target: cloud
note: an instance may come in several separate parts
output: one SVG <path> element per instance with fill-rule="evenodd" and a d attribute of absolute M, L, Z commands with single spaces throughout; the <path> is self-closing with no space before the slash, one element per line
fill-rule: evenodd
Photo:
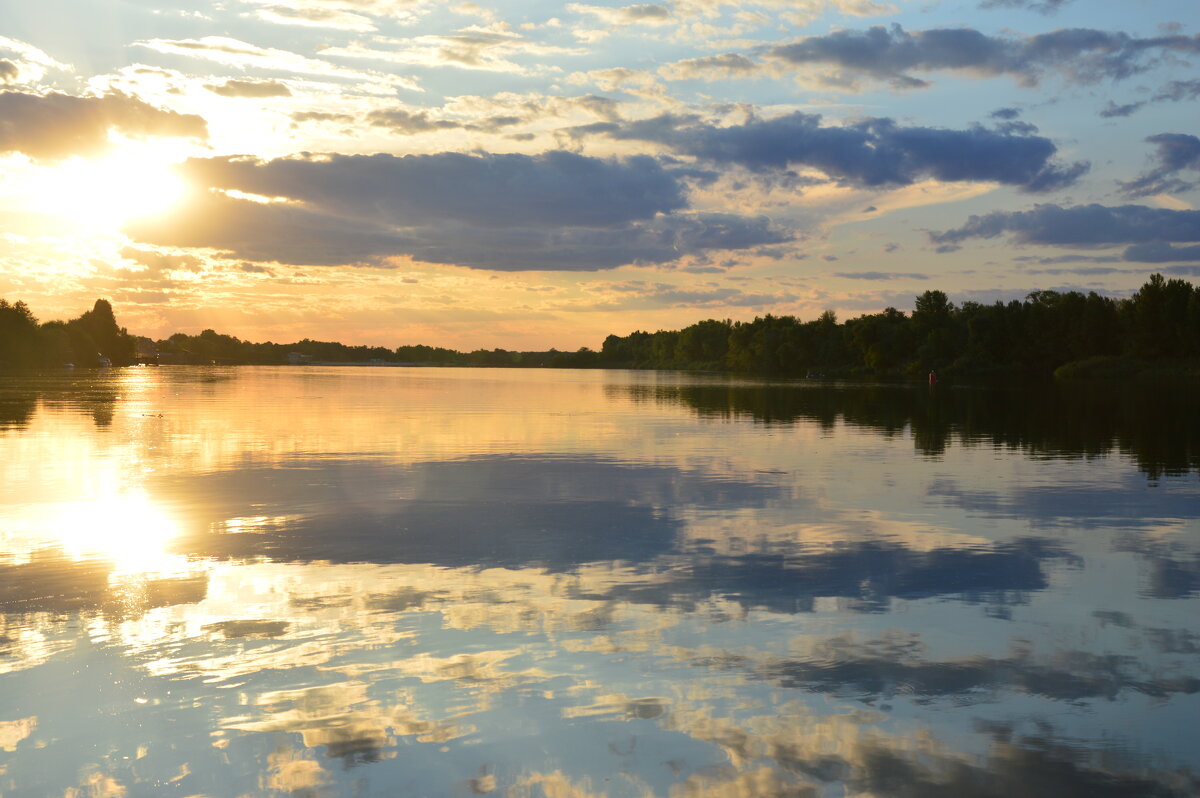
<path fill-rule="evenodd" d="M 821 117 L 799 112 L 771 119 L 753 118 L 743 124 L 717 127 L 693 115 L 665 115 L 630 123 L 607 134 L 614 138 L 650 141 L 664 144 L 681 153 L 723 165 L 738 165 L 754 171 L 781 170 L 797 165 L 815 168 L 844 184 L 862 187 L 903 186 L 928 178 L 944 181 L 987 181 L 1016 186 L 1027 191 L 1047 191 L 1071 185 L 1088 169 L 1087 164 L 1060 165 L 1050 162 L 1057 150 L 1049 138 L 1015 135 L 975 128 L 964 130 L 900 126 L 890 119 L 871 119 L 845 126 L 821 126 Z"/>
<path fill-rule="evenodd" d="M 420 66 L 453 66 L 463 69 L 520 74 L 532 74 L 542 67 L 527 67 L 510 60 L 513 56 L 582 55 L 587 51 L 575 48 L 567 48 L 533 42 L 510 30 L 505 25 L 497 23 L 489 26 L 470 26 L 449 34 L 419 36 L 406 39 L 377 39 L 379 45 L 389 48 L 367 47 L 357 43 L 344 47 L 332 47 L 321 49 L 320 54 L 327 57 L 363 59 Z"/>
<path fill-rule="evenodd" d="M 566 8 L 573 13 L 592 16 L 609 26 L 623 27 L 633 25 L 667 25 L 673 23 L 673 16 L 670 7 L 657 4 L 642 4 L 619 7 L 596 6 L 576 3 L 570 3 Z"/>
<path fill-rule="evenodd" d="M 1194 101 L 1200 98 L 1200 79 L 1184 81 L 1171 81 L 1147 100 L 1119 105 L 1110 100 L 1105 108 L 1100 111 L 1099 115 L 1104 118 L 1127 117 L 1151 104 L 1166 102 Z"/>
<path fill-rule="evenodd" d="M 362 15 L 340 10 L 315 8 L 292 8 L 277 6 L 270 6 L 256 11 L 256 16 L 265 21 L 269 22 L 309 27 L 316 27 L 365 32 L 376 30 L 376 26 L 369 18 Z"/>
<path fill-rule="evenodd" d="M 962 227 L 930 235 L 932 242 L 954 244 L 972 238 L 992 238 L 1010 233 L 1018 243 L 1057 246 L 1093 246 L 1200 241 L 1200 211 L 1163 209 L 1137 205 L 1107 206 L 1096 204 L 1068 207 L 1051 204 L 1036 205 L 1033 210 L 1012 212 L 999 211 L 981 215 L 972 215 Z"/>
<path fill-rule="evenodd" d="M 568 76 L 567 81 L 573 84 L 583 84 L 590 83 L 595 85 L 605 92 L 624 92 L 634 96 L 655 101 L 667 101 L 665 89 L 653 73 L 642 70 L 638 70 L 625 67 L 614 67 L 583 72 L 576 72 Z"/>
<path fill-rule="evenodd" d="M 212 92 L 225 97 L 254 98 L 285 97 L 293 95 L 285 83 L 273 80 L 257 81 L 229 79 L 221 84 L 208 84 L 204 87 Z"/>
<path fill-rule="evenodd" d="M 759 72 L 759 65 L 747 57 L 737 53 L 724 53 L 715 55 L 683 60 L 663 66 L 658 73 L 667 80 L 693 80 L 698 79 L 710 81 L 753 76 Z"/>
<path fill-rule="evenodd" d="M 1151 263 L 1176 262 L 1186 260 L 1200 260 L 1200 245 L 1175 247 L 1163 242 L 1157 241 L 1153 242 L 1133 245 L 1126 249 L 1123 256 L 1125 260 L 1134 262 Z"/>
<path fill-rule="evenodd" d="M 139 46 L 167 54 L 193 57 L 242 68 L 249 68 L 367 82 L 419 91 L 419 87 L 412 79 L 375 72 L 366 72 L 342 67 L 324 60 L 310 58 L 282 49 L 262 47 L 229 37 L 219 36 L 208 36 L 198 39 L 153 39 L 134 42 L 132 46 Z"/>
<path fill-rule="evenodd" d="M 202 117 L 157 108 L 135 98 L 120 94 L 92 97 L 79 97 L 58 93 L 39 95 L 5 90 L 0 97 L 0 152 L 20 152 L 37 160 L 54 161 L 77 155 L 95 155 L 109 148 L 109 134 L 115 132 L 132 138 L 171 137 L 206 139 L 206 124 Z"/>
<path fill-rule="evenodd" d="M 643 309 L 662 306 L 707 308 L 712 307 L 764 307 L 794 301 L 799 297 L 789 292 L 759 293 L 749 293 L 737 288 L 721 287 L 711 282 L 692 288 L 662 283 L 649 283 L 642 281 L 631 281 L 623 284 L 609 284 L 607 290 L 621 294 L 620 300 L 600 306 L 603 310 L 626 309 Z M 702 267 L 683 270 L 692 273 L 721 273 L 723 269 L 706 270 Z"/>
<path fill-rule="evenodd" d="M 400 21 L 412 21 L 421 14 L 426 3 L 422 0 L 243 0 L 241 2 L 262 7 L 254 15 L 261 19 L 278 24 L 305 26 L 364 32 L 377 30 L 372 17 L 384 17 Z"/>
<path fill-rule="evenodd" d="M 70 67 L 52 58 L 41 50 L 25 42 L 0 35 L 0 53 L 9 53 L 12 57 L 0 58 L 0 85 L 13 85 L 19 83 L 26 83 L 42 79 L 48 70 L 70 71 Z"/>
<path fill-rule="evenodd" d="M 434 118 L 426 111 L 413 111 L 402 108 L 378 109 L 367 113 L 363 121 L 373 127 L 384 128 L 395 134 L 402 135 L 411 135 L 455 129 L 494 133 L 529 120 L 517 115 L 495 115 L 470 122 Z"/>
<path fill-rule="evenodd" d="M 927 274 L 913 273 L 891 273 L 872 271 L 866 272 L 836 272 L 835 276 L 846 279 L 864 280 L 871 281 L 887 281 L 901 279 L 926 280 L 930 278 Z"/>
<path fill-rule="evenodd" d="M 381 109 L 369 112 L 366 117 L 366 122 L 373 127 L 385 128 L 396 134 L 410 135 L 441 130 L 464 128 L 464 124 L 449 120 L 439 120 L 431 119 L 427 111 L 416 112 L 398 108 L 386 110 Z"/>
<path fill-rule="evenodd" d="M 1028 9 L 1042 14 L 1049 15 L 1056 13 L 1059 9 L 1073 0 L 981 0 L 978 6 L 982 9 Z"/>
<path fill-rule="evenodd" d="M 1154 62 L 1153 53 L 1200 54 L 1200 36 L 1169 35 L 1144 39 L 1091 29 L 1063 29 L 1028 37 L 1010 36 L 990 36 L 970 28 L 950 28 L 908 32 L 896 23 L 890 27 L 874 26 L 865 30 L 842 30 L 764 49 L 766 56 L 791 66 L 829 65 L 836 71 L 824 79 L 831 86 L 853 88 L 855 75 L 889 82 L 901 88 L 921 88 L 929 85 L 927 81 L 914 77 L 910 72 L 952 71 L 978 77 L 1011 76 L 1022 86 L 1037 86 L 1047 70 L 1055 72 L 1070 82 L 1086 84 L 1107 80 L 1118 80 L 1147 70 Z"/>
<path fill-rule="evenodd" d="M 220 190 L 198 193 L 176 216 L 139 222 L 126 229 L 134 239 L 161 246 L 213 248 L 246 260 L 307 264 L 377 263 L 388 256 L 407 256 L 418 260 L 497 270 L 596 270 L 634 263 L 663 263 L 708 250 L 741 249 L 789 240 L 764 217 L 688 212 L 682 181 L 649 156 L 605 160 L 558 151 L 536 156 L 518 155 L 336 155 L 288 158 L 265 162 L 232 158 L 192 159 L 182 169 L 193 183 Z M 244 195 L 279 198 L 272 202 L 255 202 Z"/>
<path fill-rule="evenodd" d="M 1111 118 L 1126 117 L 1131 115 L 1142 108 L 1147 103 L 1143 102 L 1137 102 L 1119 105 L 1110 100 L 1107 106 L 1098 114 L 1103 118 Z"/>
<path fill-rule="evenodd" d="M 1178 178 L 1180 172 L 1200 172 L 1200 138 L 1190 134 L 1174 133 L 1164 133 L 1145 138 L 1147 142 L 1157 145 L 1155 155 L 1158 165 L 1152 170 L 1130 182 L 1121 184 L 1123 192 L 1129 197 L 1141 197 L 1165 193 L 1188 191 L 1197 185 L 1196 181 Z"/>
<path fill-rule="evenodd" d="M 620 118 L 617 103 L 610 99 L 593 95 L 570 97 L 505 93 L 494 97 L 457 96 L 441 107 L 418 107 L 402 104 L 389 107 L 378 107 L 361 115 L 315 111 L 296 112 L 291 115 L 293 122 L 329 122 L 386 129 L 395 135 L 415 135 L 450 130 L 459 130 L 489 133 L 509 132 L 511 128 L 522 125 L 540 125 L 550 118 L 564 118 L 576 120 L 582 118 L 611 120 Z"/>

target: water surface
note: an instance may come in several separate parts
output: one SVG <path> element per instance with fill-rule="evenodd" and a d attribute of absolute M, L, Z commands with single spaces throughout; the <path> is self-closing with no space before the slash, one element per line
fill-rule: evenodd
<path fill-rule="evenodd" d="M 698 796 L 1188 796 L 1200 793 L 1200 751 L 1193 736 L 1200 705 L 1200 433 L 1187 392 L 998 390 L 780 384 L 664 373 L 438 369 L 160 367 L 0 378 L 0 795 Z"/>

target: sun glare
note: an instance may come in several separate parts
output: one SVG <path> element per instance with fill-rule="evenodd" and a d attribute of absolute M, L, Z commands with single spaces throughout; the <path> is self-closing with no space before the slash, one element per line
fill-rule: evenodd
<path fill-rule="evenodd" d="M 33 191 L 33 205 L 35 210 L 71 218 L 88 227 L 112 230 L 133 219 L 167 213 L 180 201 L 186 189 L 185 181 L 173 171 L 170 161 L 157 157 L 155 152 L 124 149 L 98 160 L 73 159 L 46 171 Z"/>
<path fill-rule="evenodd" d="M 169 571 L 176 565 L 179 558 L 168 551 L 168 543 L 180 533 L 177 522 L 142 493 L 131 493 L 56 505 L 46 521 L 51 538 L 69 555 L 77 559 L 96 558 L 112 562 L 116 575 Z"/>

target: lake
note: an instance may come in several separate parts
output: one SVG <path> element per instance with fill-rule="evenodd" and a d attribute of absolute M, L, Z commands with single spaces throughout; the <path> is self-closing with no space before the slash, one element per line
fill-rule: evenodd
<path fill-rule="evenodd" d="M 761 382 L 664 372 L 408 368 L 165 367 L 0 376 L 0 796 L 509 796 L 513 798 L 851 796 L 938 798 L 1200 795 L 1200 422 L 1190 390 L 924 387 Z"/>

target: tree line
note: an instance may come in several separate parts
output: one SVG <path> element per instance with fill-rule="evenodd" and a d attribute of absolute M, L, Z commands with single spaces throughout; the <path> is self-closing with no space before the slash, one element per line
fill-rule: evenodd
<path fill-rule="evenodd" d="M 841 322 L 828 310 L 812 321 L 768 314 L 748 322 L 708 319 L 678 330 L 609 335 L 597 351 L 585 347 L 574 352 L 483 349 L 467 352 L 424 345 L 406 345 L 396 348 L 357 346 L 306 339 L 289 344 L 253 343 L 207 329 L 197 335 L 178 333 L 155 343 L 165 362 L 281 364 L 296 360 L 335 363 L 375 362 L 473 366 L 612 368 L 704 370 L 788 377 L 803 376 L 913 378 L 935 369 L 944 376 L 1058 375 L 1119 377 L 1157 368 L 1196 370 L 1200 351 L 1200 290 L 1187 281 L 1155 274 L 1129 298 L 1115 299 L 1094 293 L 1037 291 L 1011 302 L 953 304 L 942 290 L 929 290 L 918 296 L 911 314 L 893 308 Z M 120 366 L 136 361 L 137 340 L 117 324 L 110 304 L 102 299 L 76 320 L 39 324 L 24 303 L 0 300 L 0 365 L 19 367 L 94 365 L 101 356 Z"/>
<path fill-rule="evenodd" d="M 935 370 L 944 375 L 980 376 L 1003 375 L 1118 376 L 1168 362 L 1185 362 L 1200 357 L 1200 290 L 1186 281 L 1154 275 L 1131 297 L 1118 300 L 1095 293 L 1035 291 L 1022 300 L 989 304 L 970 302 L 954 305 L 941 290 L 929 290 L 917 297 L 911 314 L 892 308 L 839 323 L 831 310 L 806 323 L 792 316 L 767 315 L 748 322 L 706 320 L 677 331 L 635 332 L 625 337 L 609 335 L 595 359 L 602 365 L 637 368 L 696 369 L 784 376 L 913 377 Z"/>
<path fill-rule="evenodd" d="M 136 338 L 117 324 L 111 305 L 107 300 L 97 299 L 92 309 L 69 321 L 50 321 L 40 325 L 24 301 L 10 303 L 0 297 L 0 366 L 23 368 L 58 366 L 68 363 L 91 368 L 105 362 L 115 365 L 129 365 L 136 361 Z"/>

